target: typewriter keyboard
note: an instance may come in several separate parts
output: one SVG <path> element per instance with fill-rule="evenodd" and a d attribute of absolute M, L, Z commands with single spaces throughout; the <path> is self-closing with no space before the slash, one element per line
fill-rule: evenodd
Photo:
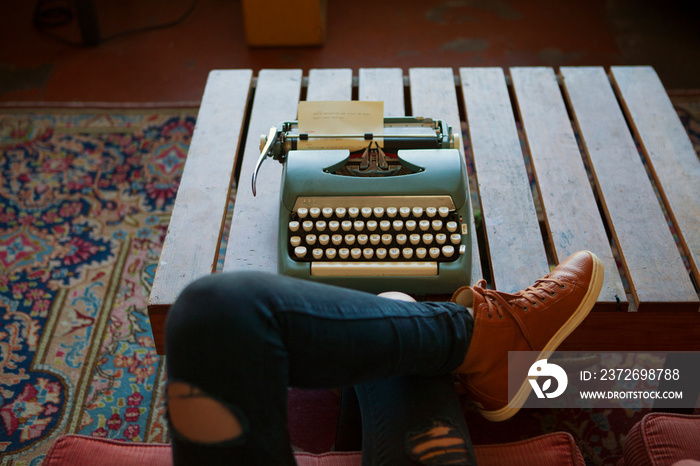
<path fill-rule="evenodd" d="M 288 224 L 288 254 L 294 261 L 311 262 L 311 275 L 322 276 L 425 276 L 438 275 L 438 262 L 455 261 L 466 249 L 464 238 L 468 233 L 468 227 L 459 216 L 449 196 L 390 196 L 364 197 L 355 196 L 351 197 L 319 197 L 298 199 L 290 216 Z"/>

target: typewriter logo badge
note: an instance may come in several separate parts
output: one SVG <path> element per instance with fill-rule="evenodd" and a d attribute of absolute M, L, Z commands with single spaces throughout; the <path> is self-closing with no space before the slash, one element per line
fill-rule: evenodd
<path fill-rule="evenodd" d="M 546 359 L 541 359 L 532 364 L 528 372 L 528 379 L 534 391 L 538 398 L 555 398 L 561 395 L 567 387 L 568 379 L 566 372 L 561 367 L 556 364 L 548 363 Z M 556 387 L 552 390 L 552 379 L 556 380 Z M 541 387 L 538 379 L 544 379 Z"/>

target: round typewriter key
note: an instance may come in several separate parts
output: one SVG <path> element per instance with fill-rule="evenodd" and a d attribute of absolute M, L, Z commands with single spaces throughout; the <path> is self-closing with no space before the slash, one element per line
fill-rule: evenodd
<path fill-rule="evenodd" d="M 385 258 L 387 254 L 387 250 L 384 248 L 378 248 L 375 252 L 377 258 L 380 259 L 385 259 Z"/>
<path fill-rule="evenodd" d="M 441 245 L 445 244 L 446 240 L 447 242 L 447 236 L 444 234 L 440 233 L 436 235 L 435 236 L 436 242 Z"/>
<path fill-rule="evenodd" d="M 382 220 L 379 224 L 380 229 L 383 231 L 389 231 L 389 230 L 391 227 L 391 222 L 387 220 Z"/>
<path fill-rule="evenodd" d="M 408 231 L 414 231 L 416 227 L 417 224 L 415 220 L 409 220 L 405 222 L 405 225 Z"/>
<path fill-rule="evenodd" d="M 427 253 L 427 252 L 426 248 L 424 248 L 420 247 L 422 248 L 417 248 L 415 252 L 416 252 L 416 256 L 421 259 L 425 258 Z"/>
<path fill-rule="evenodd" d="M 393 218 L 397 215 L 398 209 L 395 207 L 389 207 L 386 209 L 386 213 L 388 217 Z"/>
<path fill-rule="evenodd" d="M 316 229 L 321 232 L 325 230 L 327 225 L 327 223 L 326 222 L 321 220 L 316 222 Z"/>
<path fill-rule="evenodd" d="M 348 215 L 352 218 L 356 218 L 359 214 L 359 208 L 355 207 L 352 207 L 348 208 Z"/>
<path fill-rule="evenodd" d="M 290 238 L 290 242 L 291 246 L 296 247 L 300 245 L 301 243 L 301 237 L 297 236 L 293 236 Z"/>
<path fill-rule="evenodd" d="M 319 260 L 317 259 L 321 259 L 323 256 L 323 249 L 319 248 L 315 248 L 312 252 L 313 258 Z"/>
<path fill-rule="evenodd" d="M 347 248 L 341 248 L 338 250 L 338 254 L 341 259 L 346 259 L 348 258 L 350 254 L 350 250 Z"/>
<path fill-rule="evenodd" d="M 314 224 L 312 221 L 308 220 L 306 221 L 304 221 L 302 225 L 304 231 L 308 232 L 312 230 L 314 225 Z"/>
<path fill-rule="evenodd" d="M 328 221 L 328 226 L 331 231 L 334 232 L 339 230 L 340 224 L 338 221 L 334 220 L 329 222 Z"/>
<path fill-rule="evenodd" d="M 428 231 L 430 227 L 430 221 L 428 220 L 422 220 L 419 222 L 419 226 L 420 230 L 424 231 Z"/>
<path fill-rule="evenodd" d="M 354 222 L 353 225 L 354 230 L 358 232 L 363 230 L 365 225 L 364 221 L 358 220 Z"/>
<path fill-rule="evenodd" d="M 355 242 L 356 238 L 355 235 L 351 234 L 347 235 L 345 235 L 344 240 L 345 238 L 345 242 L 348 246 L 352 246 Z"/>
<path fill-rule="evenodd" d="M 324 246 L 328 245 L 330 239 L 329 235 L 325 234 L 321 235 L 320 235 L 318 239 L 319 243 Z"/>
<path fill-rule="evenodd" d="M 339 218 L 343 218 L 344 217 L 346 213 L 346 209 L 343 207 L 339 207 L 335 209 L 336 216 Z"/>
<path fill-rule="evenodd" d="M 370 259 L 372 258 L 374 254 L 374 250 L 371 248 L 364 248 L 362 252 L 364 258 L 366 259 Z"/>
<path fill-rule="evenodd" d="M 406 243 L 407 239 L 407 235 L 403 234 L 400 234 L 396 236 L 396 240 L 399 245 L 403 245 Z"/>
<path fill-rule="evenodd" d="M 411 209 L 408 207 L 401 207 L 399 210 L 401 217 L 405 218 L 409 216 L 411 212 Z"/>
<path fill-rule="evenodd" d="M 335 258 L 337 252 L 335 248 L 327 248 L 325 252 L 326 258 L 331 260 Z"/>
<path fill-rule="evenodd" d="M 330 218 L 333 214 L 333 208 L 327 207 L 326 207 L 322 209 L 322 214 L 324 218 Z"/>
<path fill-rule="evenodd" d="M 419 244 L 421 240 L 421 236 L 418 234 L 411 234 L 409 238 L 411 244 L 413 245 L 417 245 Z"/>
<path fill-rule="evenodd" d="M 361 234 L 357 236 L 357 240 L 358 244 L 362 245 L 366 245 L 368 241 L 368 235 L 364 234 Z"/>
<path fill-rule="evenodd" d="M 392 242 L 393 238 L 391 234 L 384 234 L 381 236 L 381 240 L 382 244 L 387 245 L 388 245 Z"/>
<path fill-rule="evenodd" d="M 355 259 L 359 259 L 361 256 L 362 252 L 360 248 L 352 248 L 350 252 L 352 258 Z"/>
<path fill-rule="evenodd" d="M 343 239 L 342 235 L 336 234 L 337 235 L 333 235 L 331 238 L 332 243 L 337 246 L 341 244 L 343 240 Z"/>
<path fill-rule="evenodd" d="M 298 231 L 300 225 L 298 221 L 293 221 L 289 222 L 289 227 L 290 231 L 294 232 Z"/>
<path fill-rule="evenodd" d="M 389 256 L 393 259 L 394 259 L 398 258 L 400 254 L 400 250 L 397 248 L 391 248 L 389 251 Z"/>
<path fill-rule="evenodd" d="M 429 254 L 431 258 L 435 259 L 439 257 L 440 255 L 440 249 L 435 247 L 429 249 Z"/>
<path fill-rule="evenodd" d="M 450 257 L 454 254 L 454 250 L 455 251 L 453 246 L 443 246 L 442 251 L 442 252 L 446 257 Z"/>
<path fill-rule="evenodd" d="M 402 250 L 402 254 L 403 258 L 408 259 L 412 258 L 414 252 L 412 248 L 403 248 Z"/>
<path fill-rule="evenodd" d="M 433 230 L 438 231 L 442 229 L 443 225 L 443 221 L 439 220 L 433 220 L 432 223 Z"/>
<path fill-rule="evenodd" d="M 320 208 L 316 207 L 313 207 L 309 209 L 309 213 L 312 218 L 318 218 L 320 214 Z"/>
<path fill-rule="evenodd" d="M 342 230 L 348 232 L 346 231 L 350 231 L 352 227 L 352 222 L 348 220 L 344 220 L 346 221 L 342 221 L 341 226 Z"/>
<path fill-rule="evenodd" d="M 450 233 L 453 233 L 457 231 L 457 222 L 453 221 L 449 221 L 446 225 L 447 229 Z"/>
<path fill-rule="evenodd" d="M 459 244 L 461 241 L 461 234 L 457 233 L 453 233 L 455 234 L 450 235 L 450 240 L 452 244 Z"/>
<path fill-rule="evenodd" d="M 312 234 L 308 235 L 306 235 L 305 239 L 307 244 L 311 246 L 312 246 L 316 243 L 317 239 L 317 236 Z"/>
<path fill-rule="evenodd" d="M 444 218 L 448 216 L 450 211 L 451 210 L 447 207 L 439 207 L 438 210 L 439 215 Z"/>
<path fill-rule="evenodd" d="M 392 224 L 395 231 L 401 231 L 404 225 L 402 220 L 394 220 Z"/>
<path fill-rule="evenodd" d="M 368 207 L 364 207 L 361 209 L 361 213 L 364 218 L 369 218 L 372 214 L 372 208 Z"/>
<path fill-rule="evenodd" d="M 383 207 L 375 207 L 373 210 L 374 216 L 378 218 L 381 218 L 384 214 L 385 211 Z"/>
<path fill-rule="evenodd" d="M 432 243 L 433 239 L 433 235 L 431 234 L 424 234 L 422 238 L 424 243 L 424 244 L 429 245 Z"/>
<path fill-rule="evenodd" d="M 302 246 L 297 246 L 294 250 L 295 255 L 299 258 L 303 258 L 306 255 L 307 251 L 306 247 Z"/>
<path fill-rule="evenodd" d="M 381 238 L 379 234 L 372 234 L 371 236 L 370 234 L 369 240 L 372 245 L 377 245 L 381 242 L 380 241 Z"/>
<path fill-rule="evenodd" d="M 374 231 L 376 230 L 378 225 L 376 220 L 368 220 L 366 224 L 368 230 L 370 231 Z"/>
<path fill-rule="evenodd" d="M 306 217 L 308 214 L 308 209 L 306 208 L 299 208 L 297 211 L 297 213 L 298 217 L 302 219 Z"/>
<path fill-rule="evenodd" d="M 430 218 L 432 218 L 436 216 L 437 212 L 437 208 L 433 207 L 428 207 L 425 209 L 426 215 Z"/>
<path fill-rule="evenodd" d="M 423 215 L 424 209 L 421 207 L 414 207 L 412 210 L 414 216 L 418 218 L 419 218 Z"/>

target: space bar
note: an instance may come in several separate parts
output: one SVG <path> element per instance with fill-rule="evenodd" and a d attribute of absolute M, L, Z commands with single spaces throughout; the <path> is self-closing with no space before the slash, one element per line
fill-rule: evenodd
<path fill-rule="evenodd" d="M 311 276 L 318 276 L 371 277 L 382 276 L 438 276 L 438 266 L 436 261 L 418 261 L 396 262 L 311 262 Z"/>

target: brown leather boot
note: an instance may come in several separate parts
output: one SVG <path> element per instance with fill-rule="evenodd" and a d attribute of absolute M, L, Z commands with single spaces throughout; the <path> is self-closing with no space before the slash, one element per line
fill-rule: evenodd
<path fill-rule="evenodd" d="M 481 280 L 474 287 L 462 287 L 453 294 L 452 301 L 474 310 L 474 331 L 466 357 L 456 373 L 468 394 L 486 418 L 493 421 L 502 421 L 511 417 L 522 407 L 532 387 L 524 376 L 517 395 L 508 402 L 508 351 L 539 351 L 541 356 L 536 359 L 547 358 L 558 346 L 586 317 L 596 301 L 602 286 L 604 268 L 599 258 L 589 251 L 583 251 L 573 254 L 558 265 L 551 273 L 536 281 L 534 285 L 516 293 L 506 293 L 485 289 L 485 281 Z"/>

